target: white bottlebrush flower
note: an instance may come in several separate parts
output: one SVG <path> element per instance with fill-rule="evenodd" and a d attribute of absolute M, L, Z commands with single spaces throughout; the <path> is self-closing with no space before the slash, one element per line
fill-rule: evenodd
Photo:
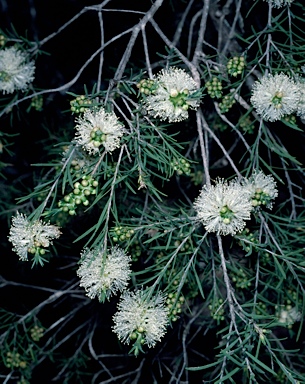
<path fill-rule="evenodd" d="M 163 120 L 167 120 L 170 122 L 178 122 L 188 118 L 188 109 L 198 109 L 200 102 L 200 96 L 195 96 L 194 93 L 199 90 L 193 78 L 182 69 L 171 67 L 168 69 L 162 69 L 156 77 L 154 77 L 155 84 L 155 88 L 152 94 L 146 97 L 144 102 L 147 112 L 154 117 Z"/>
<path fill-rule="evenodd" d="M 289 7 L 294 0 L 263 0 L 265 1 L 269 1 L 267 2 L 273 6 L 271 7 L 279 8 L 285 5 L 289 5 Z"/>
<path fill-rule="evenodd" d="M 4 93 L 12 93 L 16 90 L 20 90 L 23 91 L 27 89 L 29 84 L 33 81 L 34 77 L 35 65 L 33 61 L 29 61 L 27 54 L 19 50 L 15 47 L 11 47 L 0 50 L 0 89 Z"/>
<path fill-rule="evenodd" d="M 278 196 L 278 192 L 276 187 L 276 183 L 274 179 L 271 175 L 266 175 L 261 171 L 255 170 L 249 179 L 244 179 L 242 183 L 245 188 L 249 190 L 251 202 L 254 207 L 259 207 L 257 206 L 263 205 L 270 209 L 272 208 L 273 199 Z"/>
<path fill-rule="evenodd" d="M 54 225 L 51 225 L 40 220 L 37 220 L 32 222 L 28 220 L 26 216 L 17 212 L 16 216 L 12 218 L 12 224 L 10 230 L 10 234 L 8 238 L 13 245 L 13 249 L 18 255 L 20 259 L 24 261 L 28 260 L 28 253 L 33 254 L 37 252 L 42 256 L 45 252 L 44 248 L 47 248 L 51 244 L 53 239 L 58 238 L 61 234 L 58 227 Z"/>
<path fill-rule="evenodd" d="M 282 73 L 273 75 L 269 74 L 254 83 L 252 90 L 251 102 L 255 108 L 257 113 L 265 120 L 273 122 L 274 121 L 279 120 L 284 116 L 295 112 L 297 108 L 300 97 L 300 93 L 299 86 L 288 76 Z"/>
<path fill-rule="evenodd" d="M 252 207 L 250 200 L 250 192 L 236 181 L 232 181 L 228 183 L 219 178 L 214 186 L 204 186 L 198 198 L 195 200 L 194 207 L 197 213 L 197 218 L 204 226 L 208 232 L 215 232 L 220 235 L 234 234 L 241 231 L 245 225 L 245 220 L 249 220 Z"/>
<path fill-rule="evenodd" d="M 86 110 L 82 117 L 78 118 L 76 127 L 77 133 L 75 140 L 87 151 L 91 154 L 95 154 L 99 152 L 99 147 L 103 146 L 106 152 L 111 152 L 115 149 L 120 147 L 120 139 L 125 131 L 124 126 L 119 121 L 117 116 L 112 112 L 106 112 L 102 107 L 98 110 Z"/>
<path fill-rule="evenodd" d="M 95 249 L 91 251 L 87 249 L 83 251 L 79 269 L 77 270 L 77 274 L 80 278 L 80 286 L 85 288 L 88 297 L 92 299 L 96 297 L 102 302 L 107 298 L 108 299 L 119 291 L 125 290 L 128 284 L 131 272 L 130 266 L 131 260 L 130 256 L 126 254 L 124 250 L 118 247 L 112 247 L 110 251 L 104 254 L 103 250 Z"/>
<path fill-rule="evenodd" d="M 156 342 L 160 341 L 166 332 L 166 328 L 169 322 L 168 315 L 168 310 L 164 304 L 164 297 L 160 294 L 157 295 L 148 300 L 147 300 L 143 291 L 140 290 L 135 292 L 131 292 L 125 291 L 122 296 L 121 300 L 118 305 L 118 311 L 113 317 L 114 324 L 113 330 L 121 341 L 128 344 L 132 341 L 133 342 L 142 344 L 146 344 L 150 347 L 155 347 Z"/>

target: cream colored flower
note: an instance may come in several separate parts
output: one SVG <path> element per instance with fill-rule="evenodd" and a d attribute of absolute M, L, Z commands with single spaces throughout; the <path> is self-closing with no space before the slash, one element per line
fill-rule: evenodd
<path fill-rule="evenodd" d="M 160 294 L 148 300 L 147 300 L 143 291 L 131 292 L 125 291 L 122 296 L 121 300 L 118 305 L 118 312 L 113 316 L 114 324 L 113 330 L 122 342 L 129 344 L 130 341 L 141 344 L 146 344 L 150 347 L 154 347 L 157 341 L 158 343 L 165 334 L 168 323 L 168 310 L 164 304 L 164 297 Z"/>
<path fill-rule="evenodd" d="M 273 122 L 274 121 L 279 120 L 286 115 L 296 112 L 301 95 L 299 87 L 291 78 L 281 72 L 280 74 L 273 75 L 269 74 L 263 77 L 258 81 L 255 82 L 252 89 L 252 95 L 250 100 L 256 111 L 264 120 Z"/>
<path fill-rule="evenodd" d="M 130 268 L 131 260 L 130 256 L 126 254 L 124 250 L 118 247 L 112 247 L 111 250 L 105 253 L 101 250 L 96 249 L 90 250 L 86 249 L 82 252 L 80 264 L 77 274 L 80 278 L 80 286 L 85 288 L 88 297 L 92 299 L 96 297 L 102 302 L 118 292 L 126 289 L 130 278 L 131 270 Z"/>
<path fill-rule="evenodd" d="M 10 230 L 10 236 L 8 237 L 9 241 L 13 243 L 13 249 L 18 255 L 20 259 L 24 261 L 28 260 L 28 253 L 32 254 L 36 254 L 43 255 L 45 252 L 45 248 L 52 244 L 52 240 L 59 237 L 62 234 L 57 226 L 48 224 L 40 220 L 32 221 L 34 222 L 29 221 L 26 216 L 17 212 L 16 216 L 12 218 L 12 224 Z"/>
<path fill-rule="evenodd" d="M 153 92 L 145 98 L 144 105 L 147 111 L 151 116 L 172 122 L 178 122 L 188 118 L 188 109 L 198 109 L 200 102 L 200 97 L 197 86 L 193 78 L 182 69 L 171 67 L 168 69 L 163 69 L 154 77 L 155 85 Z"/>
<path fill-rule="evenodd" d="M 77 119 L 77 123 L 76 127 L 77 132 L 75 140 L 87 151 L 91 154 L 97 154 L 100 147 L 104 147 L 105 152 L 111 152 L 120 146 L 120 139 L 125 131 L 124 126 L 119 121 L 117 116 L 112 112 L 106 112 L 102 107 L 98 110 L 86 110 L 82 117 Z"/>
<path fill-rule="evenodd" d="M 15 47 L 11 47 L 0 50 L 0 89 L 4 93 L 12 93 L 17 90 L 23 91 L 27 89 L 29 84 L 33 81 L 34 77 L 35 65 L 33 61 L 29 61 L 26 53 L 20 50 Z"/>
<path fill-rule="evenodd" d="M 204 226 L 208 232 L 215 232 L 221 235 L 234 234 L 241 231 L 245 225 L 245 220 L 249 220 L 252 207 L 250 200 L 251 193 L 245 188 L 235 181 L 228 183 L 219 178 L 214 186 L 203 186 L 201 193 L 194 203 L 194 209 L 196 210 L 198 219 Z"/>

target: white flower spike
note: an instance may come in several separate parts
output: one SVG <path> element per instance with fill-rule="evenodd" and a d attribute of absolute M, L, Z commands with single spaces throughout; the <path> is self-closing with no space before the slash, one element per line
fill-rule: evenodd
<path fill-rule="evenodd" d="M 147 111 L 151 116 L 172 122 L 178 122 L 188 118 L 188 109 L 198 109 L 200 102 L 200 96 L 194 96 L 194 93 L 199 90 L 193 78 L 182 69 L 171 67 L 168 69 L 162 69 L 154 79 L 155 83 L 155 88 L 152 94 L 146 97 L 144 104 Z"/>
<path fill-rule="evenodd" d="M 22 261 L 28 261 L 28 253 L 32 254 L 36 254 L 37 251 L 39 255 L 44 255 L 45 251 L 44 247 L 45 248 L 52 244 L 52 240 L 60 237 L 61 233 L 58 227 L 54 225 L 47 224 L 40 220 L 37 220 L 33 222 L 29 221 L 26 216 L 17 212 L 16 216 L 12 218 L 12 225 L 10 229 L 10 236 L 8 237 L 9 241 L 13 243 L 13 249 L 17 254 Z"/>
<path fill-rule="evenodd" d="M 204 226 L 208 232 L 215 232 L 220 235 L 233 235 L 242 230 L 245 225 L 245 220 L 249 220 L 252 207 L 250 200 L 251 193 L 245 188 L 235 181 L 228 183 L 219 178 L 214 186 L 204 186 L 199 196 L 194 203 L 194 207 L 197 212 L 197 218 Z"/>
<path fill-rule="evenodd" d="M 25 91 L 34 78 L 35 65 L 33 61 L 28 61 L 28 58 L 27 54 L 19 50 L 15 47 L 11 47 L 0 50 L 0 89 L 4 93 L 12 93 L 18 90 Z"/>
<path fill-rule="evenodd" d="M 118 291 L 122 291 L 126 289 L 131 274 L 130 263 L 131 265 L 131 260 L 130 256 L 126 254 L 124 250 L 118 247 L 112 247 L 110 251 L 105 255 L 103 251 L 95 249 L 91 251 L 87 249 L 83 250 L 79 269 L 77 270 L 77 274 L 80 278 L 80 286 L 85 288 L 87 296 L 92 299 L 96 297 L 103 303 L 105 299 L 109 299 L 113 295 L 117 294 Z"/>
<path fill-rule="evenodd" d="M 120 147 L 120 139 L 123 135 L 125 131 L 124 126 L 119 121 L 117 116 L 112 112 L 106 112 L 102 107 L 98 110 L 86 110 L 82 117 L 77 119 L 77 123 L 76 127 L 77 132 L 75 140 L 87 151 L 91 154 L 97 154 L 99 151 L 99 147 L 103 146 L 105 151 L 110 153 L 115 149 Z"/>
<path fill-rule="evenodd" d="M 131 292 L 125 291 L 122 296 L 121 300 L 118 305 L 118 311 L 113 317 L 114 324 L 113 330 L 122 342 L 128 344 L 133 341 L 138 347 L 140 349 L 142 344 L 146 344 L 150 347 L 154 347 L 157 342 L 165 335 L 167 326 L 169 321 L 168 316 L 168 310 L 164 304 L 164 298 L 160 293 L 148 300 L 147 300 L 143 291 L 140 290 L 136 292 Z M 135 349 L 135 354 L 137 354 L 139 350 Z"/>
<path fill-rule="evenodd" d="M 264 120 L 273 122 L 279 120 L 286 115 L 293 113 L 297 110 L 298 103 L 301 95 L 299 87 L 291 78 L 281 72 L 280 74 L 273 75 L 269 74 L 263 77 L 258 81 L 255 82 L 252 89 L 252 95 L 250 100 L 256 111 Z"/>

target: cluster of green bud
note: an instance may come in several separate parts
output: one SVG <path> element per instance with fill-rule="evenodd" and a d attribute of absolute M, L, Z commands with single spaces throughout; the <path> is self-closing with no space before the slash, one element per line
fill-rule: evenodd
<path fill-rule="evenodd" d="M 23 360 L 20 354 L 16 352 L 7 352 L 6 356 L 5 363 L 8 368 L 18 368 L 25 369 L 27 366 L 27 362 Z"/>
<path fill-rule="evenodd" d="M 286 304 L 290 304 L 298 302 L 297 301 L 297 292 L 294 290 L 288 289 L 287 292 L 288 299 L 286 300 Z"/>
<path fill-rule="evenodd" d="M 156 90 L 157 86 L 156 82 L 154 80 L 150 79 L 143 79 L 136 85 L 139 90 L 139 92 L 143 94 L 148 95 L 152 94 Z"/>
<path fill-rule="evenodd" d="M 284 94 L 282 91 L 277 91 L 274 95 L 274 96 L 271 101 L 272 101 L 274 107 L 278 109 L 281 109 L 282 107 L 282 101 Z"/>
<path fill-rule="evenodd" d="M 251 245 L 247 242 L 239 241 L 239 245 L 243 247 L 243 249 L 247 252 L 251 251 L 251 246 L 254 247 L 256 250 L 256 245 L 260 244 L 259 243 L 256 233 L 251 232 L 248 228 L 244 228 L 242 232 L 239 235 L 251 243 Z"/>
<path fill-rule="evenodd" d="M 223 206 L 220 211 L 220 217 L 221 217 L 224 224 L 230 224 L 231 220 L 234 215 L 233 211 L 226 206 Z"/>
<path fill-rule="evenodd" d="M 49 243 L 47 244 L 40 243 L 39 241 L 35 240 L 32 247 L 30 247 L 27 249 L 28 253 L 34 255 L 38 255 L 42 256 L 45 255 L 46 251 L 46 249 L 49 245 Z"/>
<path fill-rule="evenodd" d="M 188 252 L 191 248 L 191 241 L 192 240 L 188 239 L 179 250 L 179 252 Z M 178 240 L 175 240 L 174 243 L 174 247 L 177 249 L 180 245 L 182 241 Z M 180 236 L 183 237 L 183 234 Z"/>
<path fill-rule="evenodd" d="M 74 99 L 70 101 L 71 111 L 74 113 L 81 113 L 85 112 L 85 110 L 92 107 L 92 100 L 91 100 L 87 98 L 83 95 L 79 96 L 78 96 Z"/>
<path fill-rule="evenodd" d="M 43 109 L 43 96 L 41 95 L 36 95 L 38 96 L 34 96 L 31 100 L 31 108 L 32 106 L 35 110 L 39 111 L 42 111 Z"/>
<path fill-rule="evenodd" d="M 0 47 L 3 47 L 5 45 L 6 41 L 6 37 L 2 34 L 0 34 Z"/>
<path fill-rule="evenodd" d="M 117 163 L 115 162 L 110 162 L 106 165 L 105 163 L 104 170 L 104 174 L 107 178 L 111 178 L 114 174 L 117 166 Z"/>
<path fill-rule="evenodd" d="M 84 160 L 78 159 L 76 158 L 71 161 L 71 170 L 72 172 L 76 172 L 78 171 L 84 166 L 85 162 Z"/>
<path fill-rule="evenodd" d="M 207 91 L 211 98 L 216 98 L 218 99 L 222 97 L 222 87 L 221 80 L 217 77 L 212 77 L 212 79 L 211 80 L 206 82 L 206 85 Z"/>
<path fill-rule="evenodd" d="M 219 104 L 219 107 L 222 114 L 228 112 L 234 104 L 236 102 L 234 98 L 230 93 L 229 95 L 225 95 L 222 100 Z"/>
<path fill-rule="evenodd" d="M 225 315 L 225 312 L 223 302 L 224 304 L 223 299 L 219 298 L 219 299 L 215 301 L 213 301 L 212 305 L 211 303 L 208 307 L 211 313 L 211 317 L 218 322 L 216 323 L 219 324 L 219 322 L 224 320 L 225 318 L 224 313 Z"/>
<path fill-rule="evenodd" d="M 272 198 L 267 193 L 263 192 L 263 190 L 259 188 L 257 188 L 255 192 L 255 194 L 252 198 L 251 202 L 254 207 L 261 206 L 259 205 L 263 205 L 267 206 L 271 202 Z"/>
<path fill-rule="evenodd" d="M 94 127 L 91 132 L 90 135 L 90 140 L 96 148 L 100 147 L 106 140 L 107 142 L 107 134 L 103 133 L 99 127 Z"/>
<path fill-rule="evenodd" d="M 184 297 L 181 294 L 178 298 L 177 292 L 172 292 L 174 293 L 169 293 L 166 301 L 166 305 L 169 311 L 169 317 L 170 321 L 174 322 L 178 320 L 178 317 L 181 312 L 182 312 L 182 308 L 183 304 L 185 301 Z"/>
<path fill-rule="evenodd" d="M 75 156 L 72 160 L 70 164 L 70 173 L 74 175 L 79 178 L 81 178 L 84 173 L 89 173 L 92 167 L 92 159 L 84 154 L 84 155 L 79 157 Z"/>
<path fill-rule="evenodd" d="M 174 279 L 172 282 L 173 286 L 177 287 L 179 285 L 179 281 L 178 278 Z M 173 272 L 174 271 L 171 271 L 167 270 L 166 273 L 168 280 L 170 276 Z M 184 281 L 187 282 L 187 279 Z"/>
<path fill-rule="evenodd" d="M 181 108 L 186 111 L 188 110 L 189 106 L 187 99 L 189 95 L 189 90 L 187 89 L 185 89 L 180 92 L 176 89 L 172 89 L 170 93 L 170 97 L 169 99 L 176 109 L 177 108 Z"/>
<path fill-rule="evenodd" d="M 256 314 L 261 315 L 265 315 L 267 310 L 267 308 L 266 304 L 260 301 L 259 300 L 256 304 L 254 309 L 255 309 Z"/>
<path fill-rule="evenodd" d="M 128 249 L 130 255 L 133 262 L 137 262 L 140 257 L 142 252 L 141 247 L 138 240 L 134 240 Z"/>
<path fill-rule="evenodd" d="M 10 81 L 10 80 L 12 76 L 6 72 L 4 71 L 0 71 L 0 80 L 4 82 L 6 82 Z"/>
<path fill-rule="evenodd" d="M 74 183 L 74 191 L 63 197 L 63 200 L 59 201 L 58 205 L 60 209 L 64 212 L 68 212 L 71 216 L 76 214 L 76 208 L 81 204 L 87 206 L 90 204 L 88 198 L 91 195 L 96 195 L 97 191 L 98 182 L 90 176 L 83 176 L 81 182 Z"/>
<path fill-rule="evenodd" d="M 262 265 L 265 265 L 263 266 L 269 265 L 271 260 L 272 260 L 271 254 L 268 252 L 263 252 L 260 254 L 260 258 Z"/>
<path fill-rule="evenodd" d="M 127 227 L 119 226 L 117 226 L 112 229 L 111 228 L 110 234 L 112 237 L 113 242 L 117 243 L 118 242 L 123 242 L 130 239 L 134 233 L 134 230 Z"/>
<path fill-rule="evenodd" d="M 245 289 L 251 286 L 251 281 L 249 281 L 247 276 L 242 268 L 241 268 L 236 272 L 235 270 L 234 273 L 235 274 L 232 278 L 232 280 L 236 285 L 236 287 L 243 289 Z"/>
<path fill-rule="evenodd" d="M 156 256 L 157 264 L 162 263 L 163 261 L 164 256 L 165 256 L 164 252 L 160 251 L 162 252 L 159 252 Z"/>
<path fill-rule="evenodd" d="M 191 180 L 194 184 L 196 186 L 201 185 L 203 184 L 204 176 L 203 172 L 200 170 L 199 170 L 195 171 L 196 172 L 190 174 L 191 178 Z"/>
<path fill-rule="evenodd" d="M 243 132 L 249 134 L 253 134 L 254 132 L 254 124 L 249 116 L 243 116 L 239 121 L 239 125 Z"/>
<path fill-rule="evenodd" d="M 37 341 L 37 342 L 42 338 L 44 334 L 44 330 L 43 328 L 36 325 L 30 329 L 31 338 L 35 341 Z"/>
<path fill-rule="evenodd" d="M 190 163 L 185 159 L 183 158 L 178 158 L 180 159 L 172 160 L 170 164 L 171 166 L 177 173 L 179 175 L 185 174 L 186 175 L 190 175 L 191 170 L 190 166 L 191 167 Z"/>
<path fill-rule="evenodd" d="M 138 326 L 138 328 L 131 333 L 129 337 L 132 343 L 133 342 L 134 343 L 130 353 L 134 353 L 135 356 L 138 356 L 140 352 L 144 352 L 142 348 L 145 342 L 145 331 L 143 327 L 142 326 Z"/>
<path fill-rule="evenodd" d="M 227 70 L 229 75 L 235 77 L 236 77 L 242 73 L 244 69 L 246 63 L 245 62 L 245 58 L 242 56 L 235 56 L 229 60 L 227 64 Z"/>
<path fill-rule="evenodd" d="M 296 125 L 296 116 L 292 114 L 288 115 L 287 115 L 282 118 L 282 120 L 283 120 L 288 123 L 292 125 Z"/>

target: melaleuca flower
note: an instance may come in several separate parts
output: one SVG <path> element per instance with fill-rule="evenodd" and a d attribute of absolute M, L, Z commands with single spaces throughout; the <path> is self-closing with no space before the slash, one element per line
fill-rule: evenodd
<path fill-rule="evenodd" d="M 131 272 L 130 266 L 131 260 L 130 256 L 125 253 L 125 251 L 118 247 L 112 247 L 110 251 L 105 253 L 101 250 L 96 249 L 90 250 L 86 249 L 82 252 L 79 269 L 77 270 L 77 274 L 80 278 L 80 286 L 85 288 L 87 296 L 93 300 L 96 296 L 102 303 L 106 298 L 108 299 L 119 291 L 122 291 L 126 289 Z"/>
<path fill-rule="evenodd" d="M 289 5 L 295 0 L 266 0 L 264 1 L 269 1 L 267 2 L 273 6 L 271 7 L 279 8 L 285 5 Z"/>
<path fill-rule="evenodd" d="M 252 90 L 251 102 L 255 108 L 257 113 L 265 120 L 273 122 L 274 121 L 279 120 L 284 116 L 295 112 L 297 108 L 300 97 L 300 92 L 299 87 L 291 78 L 281 72 L 280 74 L 273 75 L 269 74 L 254 83 Z"/>
<path fill-rule="evenodd" d="M 155 84 L 153 92 L 145 98 L 144 104 L 148 113 L 154 117 L 171 122 L 178 122 L 188 118 L 188 109 L 198 109 L 200 102 L 200 95 L 198 95 L 198 89 L 196 84 L 192 77 L 189 75 L 182 69 L 171 67 L 168 69 L 162 69 L 156 77 L 154 77 Z"/>
<path fill-rule="evenodd" d="M 271 175 L 266 175 L 261 171 L 255 170 L 249 179 L 245 179 L 241 182 L 245 188 L 249 190 L 251 202 L 253 207 L 257 207 L 263 205 L 270 209 L 272 208 L 272 200 L 277 197 L 278 193 L 274 179 Z"/>
<path fill-rule="evenodd" d="M 4 93 L 12 93 L 16 90 L 21 90 L 23 91 L 27 89 L 29 84 L 33 81 L 34 77 L 35 65 L 33 61 L 29 61 L 27 54 L 19 50 L 15 47 L 11 47 L 0 50 L 0 89 Z"/>
<path fill-rule="evenodd" d="M 245 220 L 249 220 L 252 207 L 250 200 L 250 192 L 236 181 L 232 181 L 228 183 L 221 179 L 218 179 L 215 186 L 203 186 L 201 193 L 194 203 L 194 207 L 197 212 L 197 218 L 204 226 L 208 232 L 215 232 L 221 235 L 234 234 L 241 231 L 245 225 Z"/>
<path fill-rule="evenodd" d="M 10 235 L 8 238 L 11 243 L 12 241 L 14 253 L 15 251 L 20 259 L 24 261 L 28 260 L 28 253 L 32 254 L 45 255 L 45 248 L 52 244 L 52 240 L 59 237 L 61 234 L 58 227 L 54 225 L 51 225 L 40 220 L 37 220 L 32 222 L 28 220 L 26 216 L 17 212 L 16 216 L 12 218 L 12 225 L 10 229 Z"/>
<path fill-rule="evenodd" d="M 99 152 L 99 147 L 103 145 L 105 152 L 111 152 L 115 149 L 120 147 L 120 139 L 125 131 L 124 126 L 118 121 L 118 117 L 112 112 L 106 112 L 102 107 L 98 110 L 86 110 L 82 117 L 77 119 L 77 126 L 76 124 L 77 135 L 75 139 L 83 148 L 91 154 L 95 154 Z"/>
<path fill-rule="evenodd" d="M 113 317 L 114 324 L 113 330 L 121 341 L 129 345 L 130 341 L 135 343 L 136 348 L 140 349 L 142 344 L 146 344 L 150 347 L 154 347 L 156 343 L 163 337 L 166 332 L 166 328 L 168 324 L 168 310 L 164 304 L 164 297 L 160 294 L 147 300 L 143 291 L 139 290 L 140 291 L 132 292 L 125 291 L 122 296 L 121 300 L 118 305 L 118 311 Z M 136 355 L 139 350 L 135 350 Z"/>

